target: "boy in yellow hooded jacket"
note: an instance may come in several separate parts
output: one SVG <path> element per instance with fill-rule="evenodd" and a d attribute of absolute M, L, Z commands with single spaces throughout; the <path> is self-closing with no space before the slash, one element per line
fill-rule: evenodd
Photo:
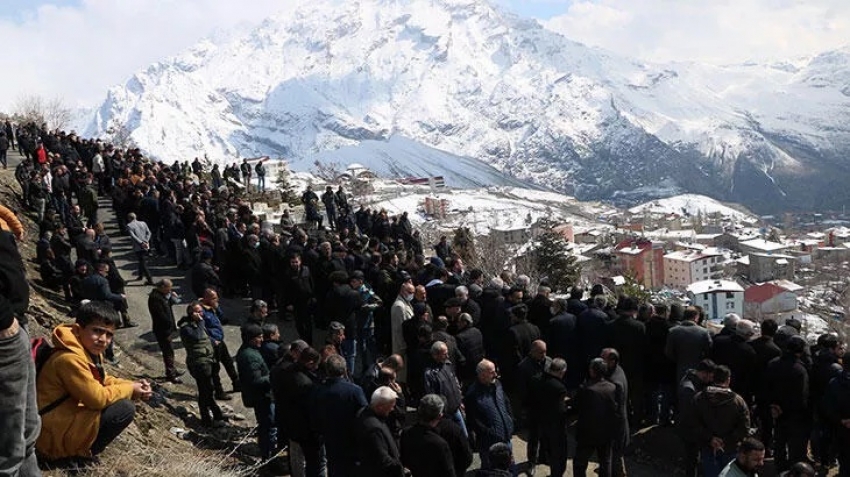
<path fill-rule="evenodd" d="M 102 355 L 112 340 L 118 321 L 111 303 L 87 302 L 80 307 L 75 324 L 56 326 L 52 336 L 54 350 L 39 372 L 36 385 L 38 407 L 42 420 L 42 430 L 35 447 L 41 456 L 51 461 L 66 459 L 80 463 L 93 459 L 133 421 L 135 410 L 134 399 L 148 400 L 152 394 L 150 384 L 144 380 L 134 382 L 106 375 Z"/>

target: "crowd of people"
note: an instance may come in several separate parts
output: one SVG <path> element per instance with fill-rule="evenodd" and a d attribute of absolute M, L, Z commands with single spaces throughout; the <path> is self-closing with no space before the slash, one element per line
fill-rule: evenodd
<path fill-rule="evenodd" d="M 147 307 L 169 382 L 183 382 L 171 340 L 178 335 L 186 352 L 185 366 L 196 385 L 200 424 L 212 428 L 229 425 L 218 403 L 239 392 L 243 404 L 254 410 L 261 456 L 270 462 L 287 445 L 292 476 L 464 476 L 476 452 L 482 465 L 478 475 L 533 475 L 538 464 L 548 464 L 552 476 L 564 475 L 571 458 L 574 476 L 584 476 L 594 455 L 600 476 L 626 476 L 625 458 L 633 431 L 650 425 L 673 426 L 681 442 L 686 476 L 753 476 L 768 455 L 789 475 L 814 475 L 811 466 L 826 468 L 838 461 L 840 475 L 850 475 L 850 370 L 843 369 L 844 341 L 829 333 L 808 344 L 797 320 L 752 322 L 730 313 L 719 333 L 711 334 L 698 307 L 638 302 L 634 298 L 613 296 L 601 286 L 572 289 L 567 297 L 554 297 L 548 284 L 506 271 L 494 277 L 467 266 L 445 237 L 426 250 L 405 213 L 395 217 L 361 206 L 355 212 L 343 187 L 327 188 L 321 199 L 309 188 L 301 197 L 307 215 L 302 225 L 287 213 L 276 225 L 254 215 L 241 187 L 210 183 L 203 172 L 186 163 L 165 164 L 148 160 L 137 150 L 120 150 L 104 143 L 29 125 L 15 135 L 25 159 L 15 170 L 25 201 L 39 223 L 37 258 L 43 283 L 62 292 L 75 311 L 75 323 L 53 330 L 54 351 L 37 374 L 37 407 L 42 419 L 41 436 L 31 444 L 49 461 L 92 459 L 133 420 L 133 399 L 149 399 L 151 384 L 108 377 L 102 361 L 116 361 L 110 347 L 116 326 L 134 326 L 144 311 L 129 309 L 109 240 L 98 214 L 98 197 L 110 197 L 120 231 L 131 239 L 139 279 L 152 286 Z M 187 272 L 192 296 L 173 313 L 180 300 L 170 279 L 154 279 L 147 265 L 152 256 Z M 244 298 L 252 303 L 244 316 L 226 316 L 220 304 L 221 297 Z M 233 355 L 225 337 L 225 326 L 240 324 L 241 345 Z M 525 432 L 527 465 L 514 461 L 514 435 Z M 293 326 L 299 339 L 281 344 L 281 328 Z M 220 374 L 222 366 L 233 390 L 225 391 Z M 8 316 L 24 317 L 18 304 Z M 570 438 L 577 444 L 573 456 L 567 451 Z"/>

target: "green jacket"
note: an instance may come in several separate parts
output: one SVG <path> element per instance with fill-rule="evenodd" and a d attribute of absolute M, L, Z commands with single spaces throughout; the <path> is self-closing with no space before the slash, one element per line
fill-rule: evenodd
<path fill-rule="evenodd" d="M 241 391 L 243 403 L 246 407 L 253 407 L 258 404 L 264 399 L 271 400 L 271 391 L 269 373 L 268 367 L 260 352 L 259 348 L 253 347 L 243 344 L 240 348 L 235 358 L 240 378 Z"/>
<path fill-rule="evenodd" d="M 206 365 L 214 365 L 216 360 L 212 343 L 206 331 L 203 320 L 195 322 L 187 316 L 180 319 L 178 323 L 182 343 L 186 352 L 186 366 L 190 369 L 197 366 Z"/>

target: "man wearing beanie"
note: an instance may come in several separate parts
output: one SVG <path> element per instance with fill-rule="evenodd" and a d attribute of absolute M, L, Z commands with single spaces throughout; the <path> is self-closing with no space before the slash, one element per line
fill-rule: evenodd
<path fill-rule="evenodd" d="M 277 431 L 274 421 L 274 405 L 271 397 L 270 374 L 269 369 L 260 351 L 263 340 L 263 329 L 257 324 L 250 323 L 242 327 L 242 345 L 236 355 L 236 362 L 240 377 L 241 391 L 243 403 L 246 407 L 253 408 L 258 426 L 258 442 L 261 452 L 261 456 L 265 461 L 276 453 L 276 443 Z"/>

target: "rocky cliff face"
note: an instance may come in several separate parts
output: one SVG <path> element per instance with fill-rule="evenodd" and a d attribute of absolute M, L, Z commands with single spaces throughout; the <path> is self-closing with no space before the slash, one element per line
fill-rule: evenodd
<path fill-rule="evenodd" d="M 612 200 L 624 204 L 682 191 L 702 193 L 721 199 L 741 202 L 759 212 L 836 207 L 846 201 L 849 188 L 838 187 L 850 174 L 846 153 L 850 148 L 850 49 L 780 64 L 718 67 L 694 64 L 646 64 L 573 42 L 529 20 L 506 14 L 482 0 L 313 0 L 243 33 L 203 41 L 184 54 L 153 65 L 110 91 L 86 130 L 89 134 L 106 135 L 124 128 L 141 148 L 163 159 L 189 159 L 203 153 L 222 161 L 259 155 L 287 158 L 297 170 L 309 168 L 317 156 L 325 158 L 342 148 L 338 161 L 357 160 L 382 172 L 400 175 L 419 173 L 417 161 L 402 163 L 361 144 L 394 141 L 418 149 L 402 157 L 420 157 L 429 150 L 477 159 L 509 175 L 588 199 Z"/>

